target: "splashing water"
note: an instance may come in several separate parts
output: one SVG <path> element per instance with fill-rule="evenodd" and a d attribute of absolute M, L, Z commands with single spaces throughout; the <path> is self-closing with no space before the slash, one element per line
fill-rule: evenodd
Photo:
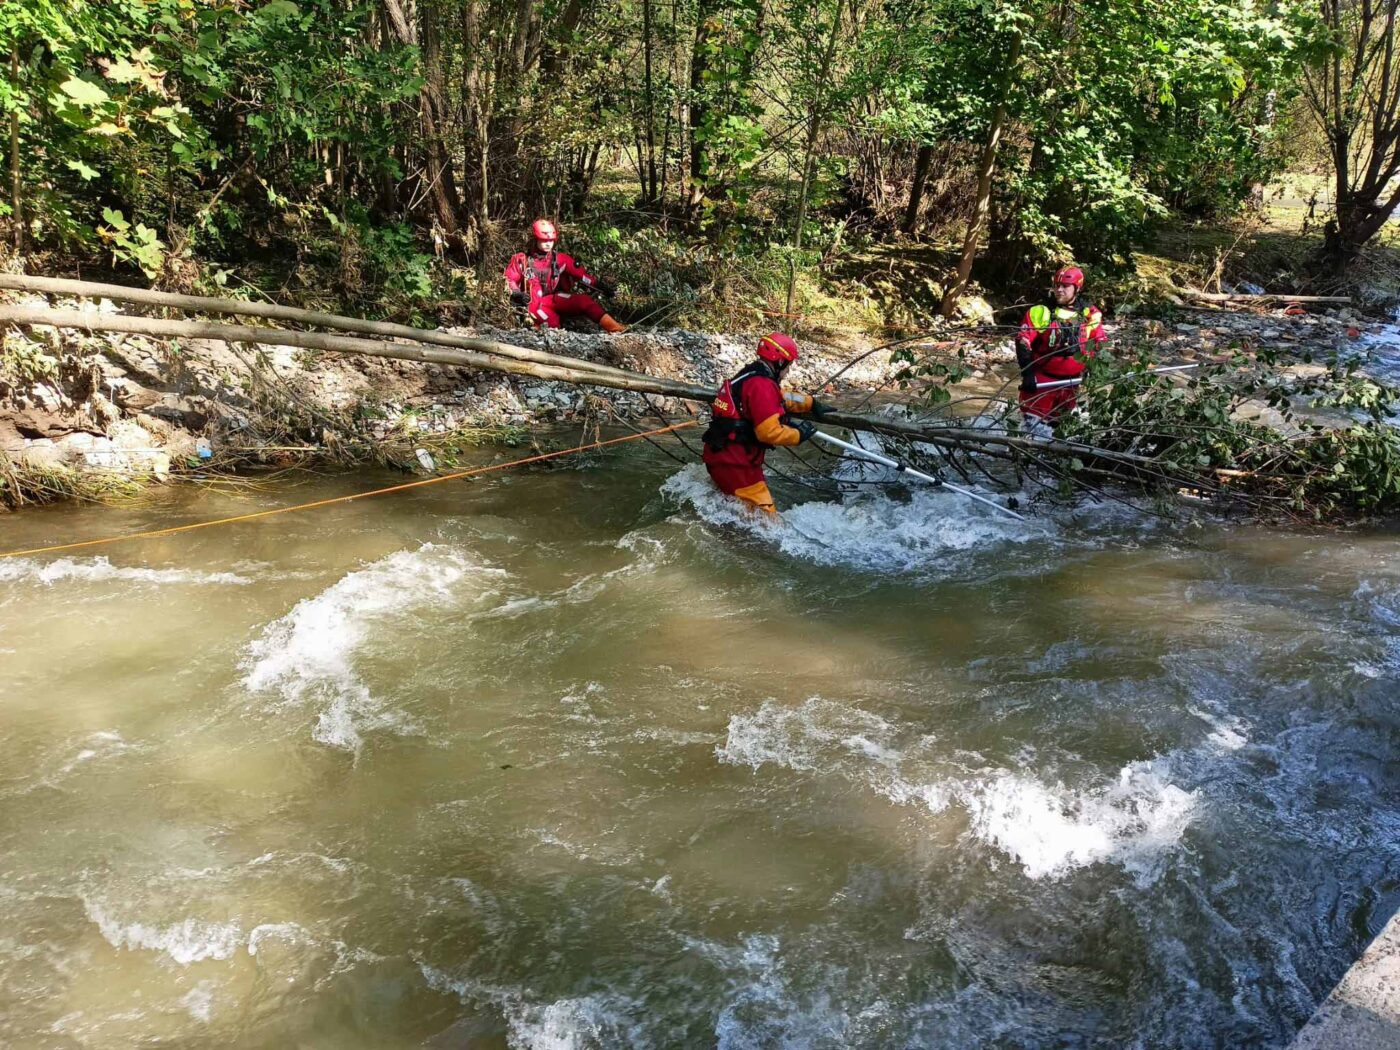
<path fill-rule="evenodd" d="M 1113 539 L 1137 538 L 1161 527 L 1119 504 L 1100 504 L 1078 512 L 1066 524 L 1045 516 L 1016 521 L 957 493 L 914 484 L 903 501 L 881 492 L 846 493 L 834 500 L 811 500 L 784 510 L 779 519 L 754 512 L 739 500 L 719 492 L 701 466 L 689 466 L 666 480 L 662 493 L 692 508 L 706 523 L 737 528 L 780 549 L 784 554 L 818 563 L 888 574 L 971 571 L 1014 557 L 1019 563 L 1033 557 L 1038 564 L 1055 548 L 1094 549 Z M 1000 494 L 974 489 L 981 495 L 996 499 Z"/>
<path fill-rule="evenodd" d="M 0 677 L 0 1043 L 7 1045 L 457 1046 L 593 1050 L 604 1047 L 967 1048 L 1282 1046 L 1400 901 L 1400 766 L 1394 698 L 1400 686 L 1400 544 L 1386 531 L 1322 536 L 1207 524 L 1185 536 L 1114 505 L 1035 513 L 1025 526 L 934 488 L 800 496 L 779 522 L 758 518 L 714 491 L 704 473 L 628 452 L 567 468 L 511 475 L 160 544 L 158 560 L 32 559 L 4 567 Z M 362 478 L 302 480 L 297 500 L 364 488 Z M 208 514 L 207 504 L 173 500 L 169 524 Z M 43 518 L 44 538 L 65 539 L 61 511 Z"/>
<path fill-rule="evenodd" d="M 456 588 L 468 581 L 476 588 L 473 593 L 478 598 L 505 575 L 501 570 L 478 564 L 461 551 L 428 544 L 413 552 L 401 551 L 347 575 L 323 592 L 299 603 L 288 614 L 266 627 L 260 637 L 249 644 L 243 660 L 244 686 L 252 692 L 275 691 L 289 704 L 317 703 L 321 705 L 313 738 L 330 746 L 357 752 L 363 744 L 362 732 L 384 728 L 411 731 L 411 723 L 401 714 L 387 709 L 371 693 L 354 668 L 355 657 L 378 628 L 382 630 L 413 609 L 457 599 Z"/>
<path fill-rule="evenodd" d="M 1122 768 L 1112 783 L 1073 792 L 1060 783 L 1051 787 L 1011 770 L 978 770 L 974 775 L 954 757 L 939 759 L 934 737 L 903 731 L 880 717 L 819 698 L 811 698 L 795 709 L 768 702 L 752 714 L 732 717 L 726 741 L 715 750 L 720 761 L 756 769 L 768 763 L 800 772 L 834 774 L 868 787 L 896 803 L 913 804 L 939 814 L 954 800 L 966 810 L 972 835 L 1016 860 L 1030 879 L 1062 876 L 1080 867 L 1104 861 L 1117 862 L 1145 883 L 1160 872 L 1159 855 L 1177 846 L 1191 818 L 1197 796 L 1170 783 L 1169 763 L 1164 760 L 1136 762 Z M 946 770 L 930 780 L 930 769 Z"/>
<path fill-rule="evenodd" d="M 90 559 L 61 558 L 47 562 L 26 558 L 0 560 L 0 582 L 35 582 L 48 586 L 67 581 L 100 582 L 127 582 L 153 586 L 170 585 L 249 585 L 255 583 L 255 577 L 226 571 L 213 573 L 186 569 L 161 569 L 115 566 L 104 556 Z"/>

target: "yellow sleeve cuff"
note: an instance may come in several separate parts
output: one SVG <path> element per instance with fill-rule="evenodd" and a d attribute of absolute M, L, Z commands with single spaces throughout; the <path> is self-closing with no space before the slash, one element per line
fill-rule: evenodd
<path fill-rule="evenodd" d="M 755 425 L 754 431 L 757 438 L 762 444 L 773 446 L 794 446 L 800 443 L 800 434 L 793 428 L 785 426 L 780 422 L 780 415 L 775 414 Z"/>

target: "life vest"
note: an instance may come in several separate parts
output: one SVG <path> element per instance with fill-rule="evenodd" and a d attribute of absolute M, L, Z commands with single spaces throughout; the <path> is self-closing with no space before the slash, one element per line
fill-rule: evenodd
<path fill-rule="evenodd" d="M 563 268 L 558 259 L 556 251 L 552 250 L 544 256 L 537 255 L 527 252 L 521 253 L 522 259 L 521 267 L 523 276 L 522 289 L 534 299 L 552 294 L 559 288 Z M 531 284 L 538 288 L 537 292 L 532 289 Z"/>
<path fill-rule="evenodd" d="M 1091 320 L 1096 310 L 1093 304 L 1068 308 L 1047 304 L 1038 304 L 1028 310 L 1028 319 L 1037 332 L 1045 334 L 1046 356 L 1066 357 L 1075 354 L 1083 348 L 1085 326 L 1092 327 Z"/>
<path fill-rule="evenodd" d="M 712 404 L 712 419 L 702 438 L 705 445 L 717 453 L 734 444 L 752 451 L 756 460 L 767 447 L 757 439 L 753 423 L 747 417 L 744 410 L 743 389 L 748 381 L 756 377 L 777 381 L 770 366 L 762 361 L 753 361 L 722 385 Z"/>

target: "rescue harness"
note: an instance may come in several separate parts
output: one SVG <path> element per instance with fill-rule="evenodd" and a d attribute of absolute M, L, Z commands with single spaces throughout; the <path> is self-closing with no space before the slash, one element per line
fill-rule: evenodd
<path fill-rule="evenodd" d="M 715 453 L 735 444 L 749 449 L 756 454 L 767 447 L 758 440 L 753 424 L 744 414 L 743 388 L 747 381 L 757 376 L 778 382 L 772 368 L 763 360 L 752 362 L 723 384 L 712 405 L 712 420 L 702 436 L 703 443 Z"/>
<path fill-rule="evenodd" d="M 1072 307 L 1062 307 L 1057 304 L 1045 304 L 1031 311 L 1032 324 L 1038 320 L 1035 316 L 1037 309 L 1044 309 L 1044 327 L 1037 330 L 1037 334 L 1044 333 L 1046 340 L 1046 349 L 1044 353 L 1033 356 L 1033 349 L 1031 345 L 1019 339 L 1014 343 L 1019 368 L 1023 374 L 1035 368 L 1051 358 L 1070 358 L 1081 350 L 1083 332 L 1090 319 L 1093 309 L 1092 305 L 1080 305 L 1077 299 Z"/>
<path fill-rule="evenodd" d="M 535 260 L 541 257 L 528 252 L 524 253 L 524 257 L 522 289 L 529 295 L 531 282 L 540 287 L 540 297 L 553 294 L 559 284 L 562 268 L 558 262 L 555 249 L 551 249 L 544 258 L 547 260 L 548 285 L 545 284 Z M 531 294 L 532 301 L 536 298 Z"/>

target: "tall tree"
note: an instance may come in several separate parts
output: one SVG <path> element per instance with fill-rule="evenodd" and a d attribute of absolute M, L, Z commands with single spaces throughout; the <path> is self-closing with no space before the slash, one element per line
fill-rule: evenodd
<path fill-rule="evenodd" d="M 1335 274 L 1345 270 L 1400 206 L 1400 97 L 1400 66 L 1396 61 L 1396 34 L 1400 0 L 1320 0 L 1320 15 L 1327 32 L 1325 56 L 1307 71 L 1305 93 L 1313 113 L 1326 134 L 1333 169 L 1335 217 L 1325 226 L 1324 261 Z"/>
<path fill-rule="evenodd" d="M 436 30 L 429 22 L 426 45 L 422 50 L 424 78 L 420 96 L 420 110 L 423 134 L 424 180 L 426 191 L 433 205 L 434 216 L 443 236 L 453 243 L 460 241 L 460 204 L 445 134 L 448 117 Z M 412 48 L 419 47 L 419 31 L 399 0 L 382 0 L 389 25 L 400 44 Z"/>
<path fill-rule="evenodd" d="M 957 270 L 942 299 L 940 311 L 944 318 L 952 317 L 970 278 L 974 260 L 989 216 L 992 193 L 992 178 L 1006 120 L 1010 93 L 1019 76 L 1025 26 L 1014 11 L 1003 8 L 994 17 L 997 29 L 1010 36 L 1010 40 L 1000 77 L 997 97 L 978 165 L 976 198 L 972 215 L 968 222 Z"/>

